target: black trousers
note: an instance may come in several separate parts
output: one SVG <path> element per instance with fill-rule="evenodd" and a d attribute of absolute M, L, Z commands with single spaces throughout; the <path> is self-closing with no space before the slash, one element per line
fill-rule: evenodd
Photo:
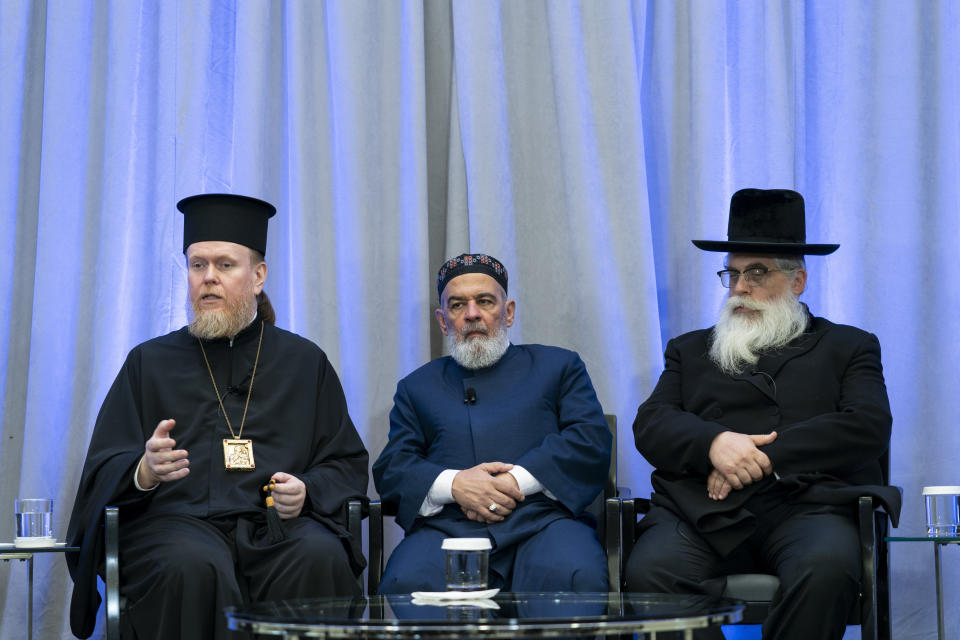
<path fill-rule="evenodd" d="M 360 591 L 341 540 L 320 523 L 305 517 L 282 521 L 287 538 L 279 543 L 268 543 L 265 525 L 245 519 L 204 520 L 190 516 L 165 514 L 123 523 L 120 529 L 120 560 L 122 592 L 129 602 L 125 614 L 138 639 L 224 640 L 250 637 L 227 629 L 223 608 L 248 603 L 308 597 L 358 595 Z"/>
<path fill-rule="evenodd" d="M 726 557 L 720 557 L 689 524 L 667 509 L 655 506 L 640 522 L 641 533 L 625 568 L 629 591 L 649 592 L 722 594 L 726 576 L 733 573 L 768 573 L 779 576 L 781 587 L 763 627 L 763 639 L 768 640 L 842 639 L 848 617 L 858 595 L 860 578 L 858 530 L 851 508 L 818 505 L 792 504 L 767 500 L 762 512 L 757 508 L 759 524 L 754 534 Z M 696 638 L 724 638 L 719 628 L 697 631 Z"/>

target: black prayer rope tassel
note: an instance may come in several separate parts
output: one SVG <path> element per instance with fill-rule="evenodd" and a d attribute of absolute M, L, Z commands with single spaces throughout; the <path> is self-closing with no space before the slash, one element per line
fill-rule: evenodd
<path fill-rule="evenodd" d="M 272 480 L 268 485 L 264 486 L 263 490 L 266 495 L 265 499 L 266 509 L 266 518 L 269 540 L 272 543 L 282 542 L 285 538 L 281 520 L 277 512 L 271 492 L 275 485 Z"/>

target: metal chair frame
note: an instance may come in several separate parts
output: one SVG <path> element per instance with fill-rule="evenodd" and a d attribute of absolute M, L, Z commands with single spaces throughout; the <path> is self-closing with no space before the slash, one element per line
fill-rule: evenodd
<path fill-rule="evenodd" d="M 103 577 L 105 588 L 106 625 L 106 640 L 118 640 L 122 637 L 121 632 L 123 614 L 126 608 L 126 599 L 120 594 L 119 569 L 119 507 L 109 506 L 105 508 L 104 527 L 105 557 Z M 362 551 L 362 520 L 367 509 L 363 501 L 349 501 L 346 505 L 347 527 L 350 537 L 351 547 L 356 551 Z M 362 589 L 362 578 L 358 576 L 358 582 Z"/>
<path fill-rule="evenodd" d="M 862 638 L 866 640 L 888 640 L 892 637 L 890 609 L 889 552 L 886 540 L 890 523 L 888 513 L 868 495 L 858 498 L 857 510 L 861 563 L 861 584 L 858 602 L 848 620 L 848 625 L 860 625 Z M 774 576 L 766 574 L 733 574 L 727 577 L 727 587 L 722 595 L 744 601 L 746 605 L 740 624 L 761 624 L 767 616 L 774 596 L 779 587 L 779 580 Z M 637 540 L 637 517 L 650 509 L 650 500 L 642 498 L 622 500 L 621 509 L 622 520 L 621 537 L 622 542 L 621 573 L 625 579 L 624 571 L 626 562 Z M 880 459 L 884 483 L 889 484 L 889 451 Z M 625 589 L 626 585 L 622 582 L 618 588 Z"/>

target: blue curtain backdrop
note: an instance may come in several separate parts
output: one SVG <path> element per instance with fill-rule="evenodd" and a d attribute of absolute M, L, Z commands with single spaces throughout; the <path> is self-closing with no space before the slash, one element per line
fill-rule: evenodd
<path fill-rule="evenodd" d="M 879 336 L 893 411 L 892 480 L 905 489 L 902 535 L 923 532 L 922 486 L 960 483 L 960 401 L 954 390 L 960 291 L 960 121 L 960 4 L 947 0 L 672 2 L 301 0 L 291 2 L 0 0 L 0 517 L 16 497 L 54 497 L 56 536 L 62 540 L 97 408 L 130 347 L 185 324 L 185 274 L 177 199 L 200 192 L 231 192 L 266 198 L 279 208 L 270 228 L 267 289 L 278 311 L 278 324 L 312 339 L 326 350 L 340 373 L 354 421 L 374 457 L 384 445 L 395 381 L 443 350 L 432 320 L 434 272 L 445 257 L 469 250 L 490 252 L 507 263 L 519 314 L 512 341 L 557 344 L 581 352 L 606 410 L 620 417 L 620 483 L 646 495 L 650 468 L 634 449 L 630 423 L 660 373 L 665 339 L 712 323 L 724 293 L 715 276 L 722 256 L 696 251 L 690 238 L 723 239 L 730 194 L 745 186 L 794 188 L 806 195 L 808 239 L 842 244 L 834 256 L 810 259 L 806 301 L 816 314 L 871 330 Z M 932 638 L 935 631 L 932 549 L 919 543 L 893 547 L 894 635 L 899 638 Z M 67 608 L 71 585 L 61 558 L 36 561 L 37 638 L 68 637 Z M 20 638 L 23 630 L 25 567 L 0 564 L 0 638 Z M 951 547 L 944 551 L 948 628 L 959 626 L 960 560 Z M 0 540 L 13 539 L 13 515 L 0 518 Z"/>

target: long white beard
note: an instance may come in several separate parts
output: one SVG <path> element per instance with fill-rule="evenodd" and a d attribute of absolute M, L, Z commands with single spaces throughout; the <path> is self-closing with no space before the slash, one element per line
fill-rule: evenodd
<path fill-rule="evenodd" d="M 756 364 L 763 352 L 777 349 L 789 343 L 803 333 L 807 324 L 807 313 L 805 307 L 791 291 L 776 299 L 762 302 L 746 297 L 732 297 L 727 299 L 721 311 L 721 317 L 713 329 L 709 357 L 726 374 L 740 374 L 749 366 Z M 759 311 L 759 315 L 734 313 L 734 309 L 739 306 Z"/>
<path fill-rule="evenodd" d="M 504 326 L 501 324 L 484 336 L 466 338 L 467 333 L 484 330 L 483 324 L 478 322 L 465 324 L 459 334 L 452 332 L 448 333 L 446 337 L 451 356 L 461 366 L 468 369 L 479 369 L 489 367 L 499 361 L 509 347 L 509 341 Z"/>
<path fill-rule="evenodd" d="M 256 314 L 256 297 L 243 296 L 228 303 L 226 307 L 222 309 L 201 310 L 191 303 L 192 318 L 188 326 L 188 330 L 193 336 L 207 340 L 222 338 L 232 338 L 249 325 Z"/>

